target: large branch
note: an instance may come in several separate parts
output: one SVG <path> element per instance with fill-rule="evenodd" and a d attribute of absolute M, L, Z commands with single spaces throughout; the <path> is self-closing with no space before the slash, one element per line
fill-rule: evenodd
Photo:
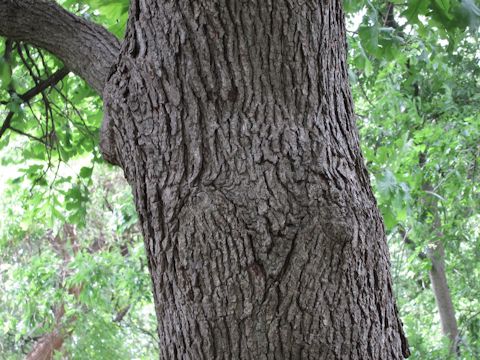
<path fill-rule="evenodd" d="M 0 35 L 18 41 L 25 41 L 37 47 L 44 48 L 62 60 L 68 68 L 81 77 L 101 95 L 111 67 L 115 62 L 120 48 L 120 42 L 115 36 L 102 27 L 70 13 L 54 2 L 47 0 L 0 0 Z"/>

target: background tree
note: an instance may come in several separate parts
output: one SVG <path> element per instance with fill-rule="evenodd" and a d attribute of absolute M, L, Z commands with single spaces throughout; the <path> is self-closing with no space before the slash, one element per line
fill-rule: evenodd
<path fill-rule="evenodd" d="M 376 178 L 377 193 L 393 246 L 398 246 L 401 253 L 397 258 L 401 263 L 407 257 L 407 265 L 399 265 L 398 284 L 402 299 L 410 310 L 406 318 L 407 332 L 410 320 L 416 329 L 420 328 L 416 319 L 421 319 L 426 332 L 414 331 L 408 336 L 418 358 L 447 358 L 449 346 L 461 358 L 474 358 L 479 355 L 477 338 L 468 328 L 475 329 L 477 286 L 469 287 L 479 270 L 476 261 L 469 261 L 468 254 L 475 254 L 478 243 L 478 235 L 471 226 L 478 221 L 478 189 L 476 176 L 479 130 L 478 97 L 478 44 L 475 32 L 478 24 L 479 10 L 473 2 L 450 3 L 440 6 L 433 2 L 414 9 L 400 4 L 388 3 L 370 7 L 366 12 L 358 31 L 352 38 L 352 57 L 357 66 L 353 78 L 359 86 L 357 101 L 366 153 L 370 168 Z M 433 296 L 425 291 L 431 281 L 437 305 L 443 333 L 451 339 L 451 345 L 438 346 L 426 329 L 431 329 Z M 378 35 L 373 45 L 366 35 L 369 30 Z M 425 21 L 418 21 L 418 15 L 430 15 Z M 376 26 L 372 19 L 383 24 L 388 28 Z M 430 279 L 425 279 L 426 269 L 430 274 Z M 446 277 L 451 285 L 452 291 L 447 287 Z"/>

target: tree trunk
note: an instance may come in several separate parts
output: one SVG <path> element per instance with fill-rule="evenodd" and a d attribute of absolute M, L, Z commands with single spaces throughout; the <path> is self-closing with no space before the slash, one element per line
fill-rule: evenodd
<path fill-rule="evenodd" d="M 384 231 L 359 148 L 346 69 L 346 50 L 343 16 L 339 0 L 320 2 L 212 0 L 172 1 L 132 0 L 128 32 L 115 68 L 108 71 L 118 51 L 118 41 L 104 29 L 71 14 L 48 0 L 0 0 L 0 34 L 49 49 L 99 92 L 107 73 L 111 73 L 104 92 L 106 115 L 103 126 L 101 146 L 107 160 L 121 165 L 133 188 L 143 229 L 154 289 L 162 358 L 247 358 L 400 359 L 409 353 L 394 303 Z"/>
<path fill-rule="evenodd" d="M 436 232 L 438 240 L 428 244 L 426 253 L 422 252 L 418 255 L 422 259 L 428 258 L 431 264 L 431 268 L 429 272 L 433 292 L 437 306 L 443 335 L 449 338 L 451 346 L 450 347 L 452 353 L 458 356 L 460 355 L 459 340 L 459 333 L 451 293 L 448 285 L 445 267 L 445 251 L 441 239 L 443 235 L 440 230 Z M 404 230 L 400 230 L 401 235 L 408 246 L 415 250 L 415 243 L 408 236 Z M 436 217 L 435 224 L 437 231 L 441 225 L 439 217 L 434 215 Z M 431 230 L 435 233 L 435 228 Z"/>
<path fill-rule="evenodd" d="M 104 92 L 106 118 L 102 148 L 108 160 L 121 165 L 133 189 L 143 231 L 153 284 L 162 359 L 290 359 L 401 359 L 409 353 L 394 302 L 384 228 L 370 186 L 359 145 L 347 75 L 344 17 L 339 0 L 293 2 L 289 1 L 187 0 L 168 1 L 132 0 L 126 38 Z"/>
<path fill-rule="evenodd" d="M 442 241 L 444 235 L 442 231 L 442 222 L 440 216 L 440 211 L 437 197 L 432 194 L 435 194 L 433 186 L 427 182 L 422 187 L 426 195 L 423 201 L 426 207 L 433 216 L 433 222 L 431 225 L 431 232 L 436 237 L 427 247 L 427 255 L 431 262 L 431 269 L 429 273 L 433 292 L 438 309 L 441 324 L 442 334 L 450 339 L 450 349 L 452 354 L 460 356 L 459 341 L 459 334 L 454 307 L 450 290 L 448 286 L 445 265 L 445 250 Z M 422 169 L 426 161 L 426 154 L 422 154 L 419 161 Z"/>
<path fill-rule="evenodd" d="M 451 352 L 459 356 L 458 339 L 459 333 L 453 304 L 450 290 L 448 286 L 445 268 L 445 253 L 443 245 L 440 240 L 429 246 L 427 253 L 432 265 L 430 272 L 430 277 L 433 291 L 439 312 L 442 331 L 443 335 L 449 338 L 451 345 Z"/>

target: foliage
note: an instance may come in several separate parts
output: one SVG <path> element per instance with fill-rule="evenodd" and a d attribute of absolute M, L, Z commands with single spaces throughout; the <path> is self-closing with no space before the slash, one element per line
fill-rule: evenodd
<path fill-rule="evenodd" d="M 61 321 L 62 328 L 72 336 L 66 336 L 64 349 L 72 359 L 157 359 L 156 323 L 151 296 L 151 287 L 141 237 L 136 225 L 136 216 L 129 189 L 123 182 L 121 175 L 101 166 L 92 180 L 90 201 L 85 205 L 87 227 L 62 226 L 51 228 L 49 221 L 43 222 L 32 213 L 37 214 L 36 205 L 32 205 L 25 195 L 30 193 L 30 184 L 23 184 L 14 191 L 6 191 L 6 196 L 2 197 L 3 209 L 10 204 L 20 204 L 9 210 L 8 221 L 2 224 L 0 232 L 2 255 L 0 259 L 0 352 L 5 359 L 17 359 L 23 356 L 40 336 L 53 330 L 56 324 L 55 313 L 60 303 L 66 309 Z M 74 289 L 80 289 L 78 295 Z"/>
<path fill-rule="evenodd" d="M 30 349 L 35 339 L 55 327 L 54 306 L 64 304 L 66 311 L 64 324 L 70 333 L 63 350 L 72 358 L 131 359 L 156 358 L 155 321 L 145 257 L 130 193 L 113 170 L 103 165 L 98 149 L 98 131 L 102 117 L 101 99 L 82 81 L 71 74 L 26 102 L 21 96 L 62 69 L 62 63 L 49 54 L 22 43 L 12 43 L 3 38 L 0 42 L 0 123 L 12 113 L 10 128 L 0 136 L 2 212 L 0 218 L 0 352 L 7 359 L 16 359 Z M 480 265 L 478 167 L 480 128 L 480 56 L 478 43 L 479 7 L 474 0 L 409 0 L 397 1 L 345 0 L 349 29 L 350 73 L 364 153 L 387 230 L 391 253 L 395 289 L 414 359 L 445 359 L 449 357 L 448 343 L 441 335 L 438 315 L 428 276 L 431 264 L 423 254 L 431 242 L 440 239 L 446 250 L 447 275 L 461 333 L 461 358 L 468 359 L 480 358 L 480 302 Z M 72 12 L 104 25 L 121 39 L 128 16 L 126 0 L 58 1 Z M 65 230 L 65 226 L 76 226 L 75 247 Z M 69 244 L 62 254 L 58 247 L 58 238 Z M 112 320 L 126 308 L 128 312 L 120 322 Z M 72 289 L 81 289 L 78 295 L 72 294 Z"/>
<path fill-rule="evenodd" d="M 361 22 L 350 38 L 351 74 L 363 148 L 381 210 L 386 224 L 392 254 L 395 288 L 414 359 L 442 359 L 450 357 L 448 343 L 441 335 L 438 315 L 428 275 L 431 265 L 430 260 L 424 255 L 429 244 L 440 239 L 446 251 L 447 275 L 461 333 L 461 356 L 465 359 L 476 359 L 480 351 L 480 344 L 478 340 L 479 309 L 478 295 L 480 291 L 478 257 L 480 248 L 477 228 L 479 224 L 478 163 L 480 131 L 480 89 L 478 40 L 475 32 L 479 14 L 475 5 L 469 2 L 410 2 L 406 4 L 368 4 Z M 466 17 L 458 15 L 459 8 L 469 7 L 472 13 Z M 371 40 L 371 33 L 378 33 L 378 40 Z M 389 27 L 381 29 L 379 22 Z"/>

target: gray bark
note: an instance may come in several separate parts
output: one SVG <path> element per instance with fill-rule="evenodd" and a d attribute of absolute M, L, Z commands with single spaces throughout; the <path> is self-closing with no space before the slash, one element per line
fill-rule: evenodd
<path fill-rule="evenodd" d="M 104 94 L 107 122 L 111 125 L 104 150 L 110 160 L 121 165 L 133 189 L 143 230 L 154 290 L 162 359 L 230 358 L 235 359 L 401 359 L 409 353 L 394 303 L 384 230 L 361 155 L 348 82 L 343 12 L 339 1 L 318 2 L 274 1 L 164 1 L 132 1 L 129 25 L 117 68 L 109 79 Z"/>
<path fill-rule="evenodd" d="M 347 74 L 344 20 L 340 1 L 298 1 L 181 0 L 173 1 L 133 0 L 125 42 L 104 91 L 106 115 L 101 146 L 108 161 L 121 165 L 132 187 L 143 230 L 153 284 L 162 359 L 203 359 L 220 358 L 245 359 L 401 359 L 408 354 L 408 347 L 394 303 L 384 228 L 371 188 L 359 146 Z M 99 91 L 115 50 L 92 74 L 78 66 L 75 44 L 81 49 L 88 40 L 94 55 L 86 54 L 85 67 L 94 65 L 101 50 L 110 45 L 97 46 L 91 31 L 105 44 L 112 43 L 104 31 L 75 17 L 74 26 L 67 21 L 64 29 L 85 29 L 85 36 L 76 42 L 77 30 L 53 42 L 44 38 L 50 35 L 34 36 L 31 23 L 22 23 L 17 9 L 28 10 L 25 6 L 49 6 L 62 17 L 63 11 L 48 2 L 0 0 L 0 20 L 17 11 L 14 24 L 0 26 L 0 34 L 32 42 L 53 52 Z M 56 27 L 55 21 L 47 19 L 41 28 Z M 23 29 L 9 30 L 20 23 L 27 33 L 14 37 Z"/>

